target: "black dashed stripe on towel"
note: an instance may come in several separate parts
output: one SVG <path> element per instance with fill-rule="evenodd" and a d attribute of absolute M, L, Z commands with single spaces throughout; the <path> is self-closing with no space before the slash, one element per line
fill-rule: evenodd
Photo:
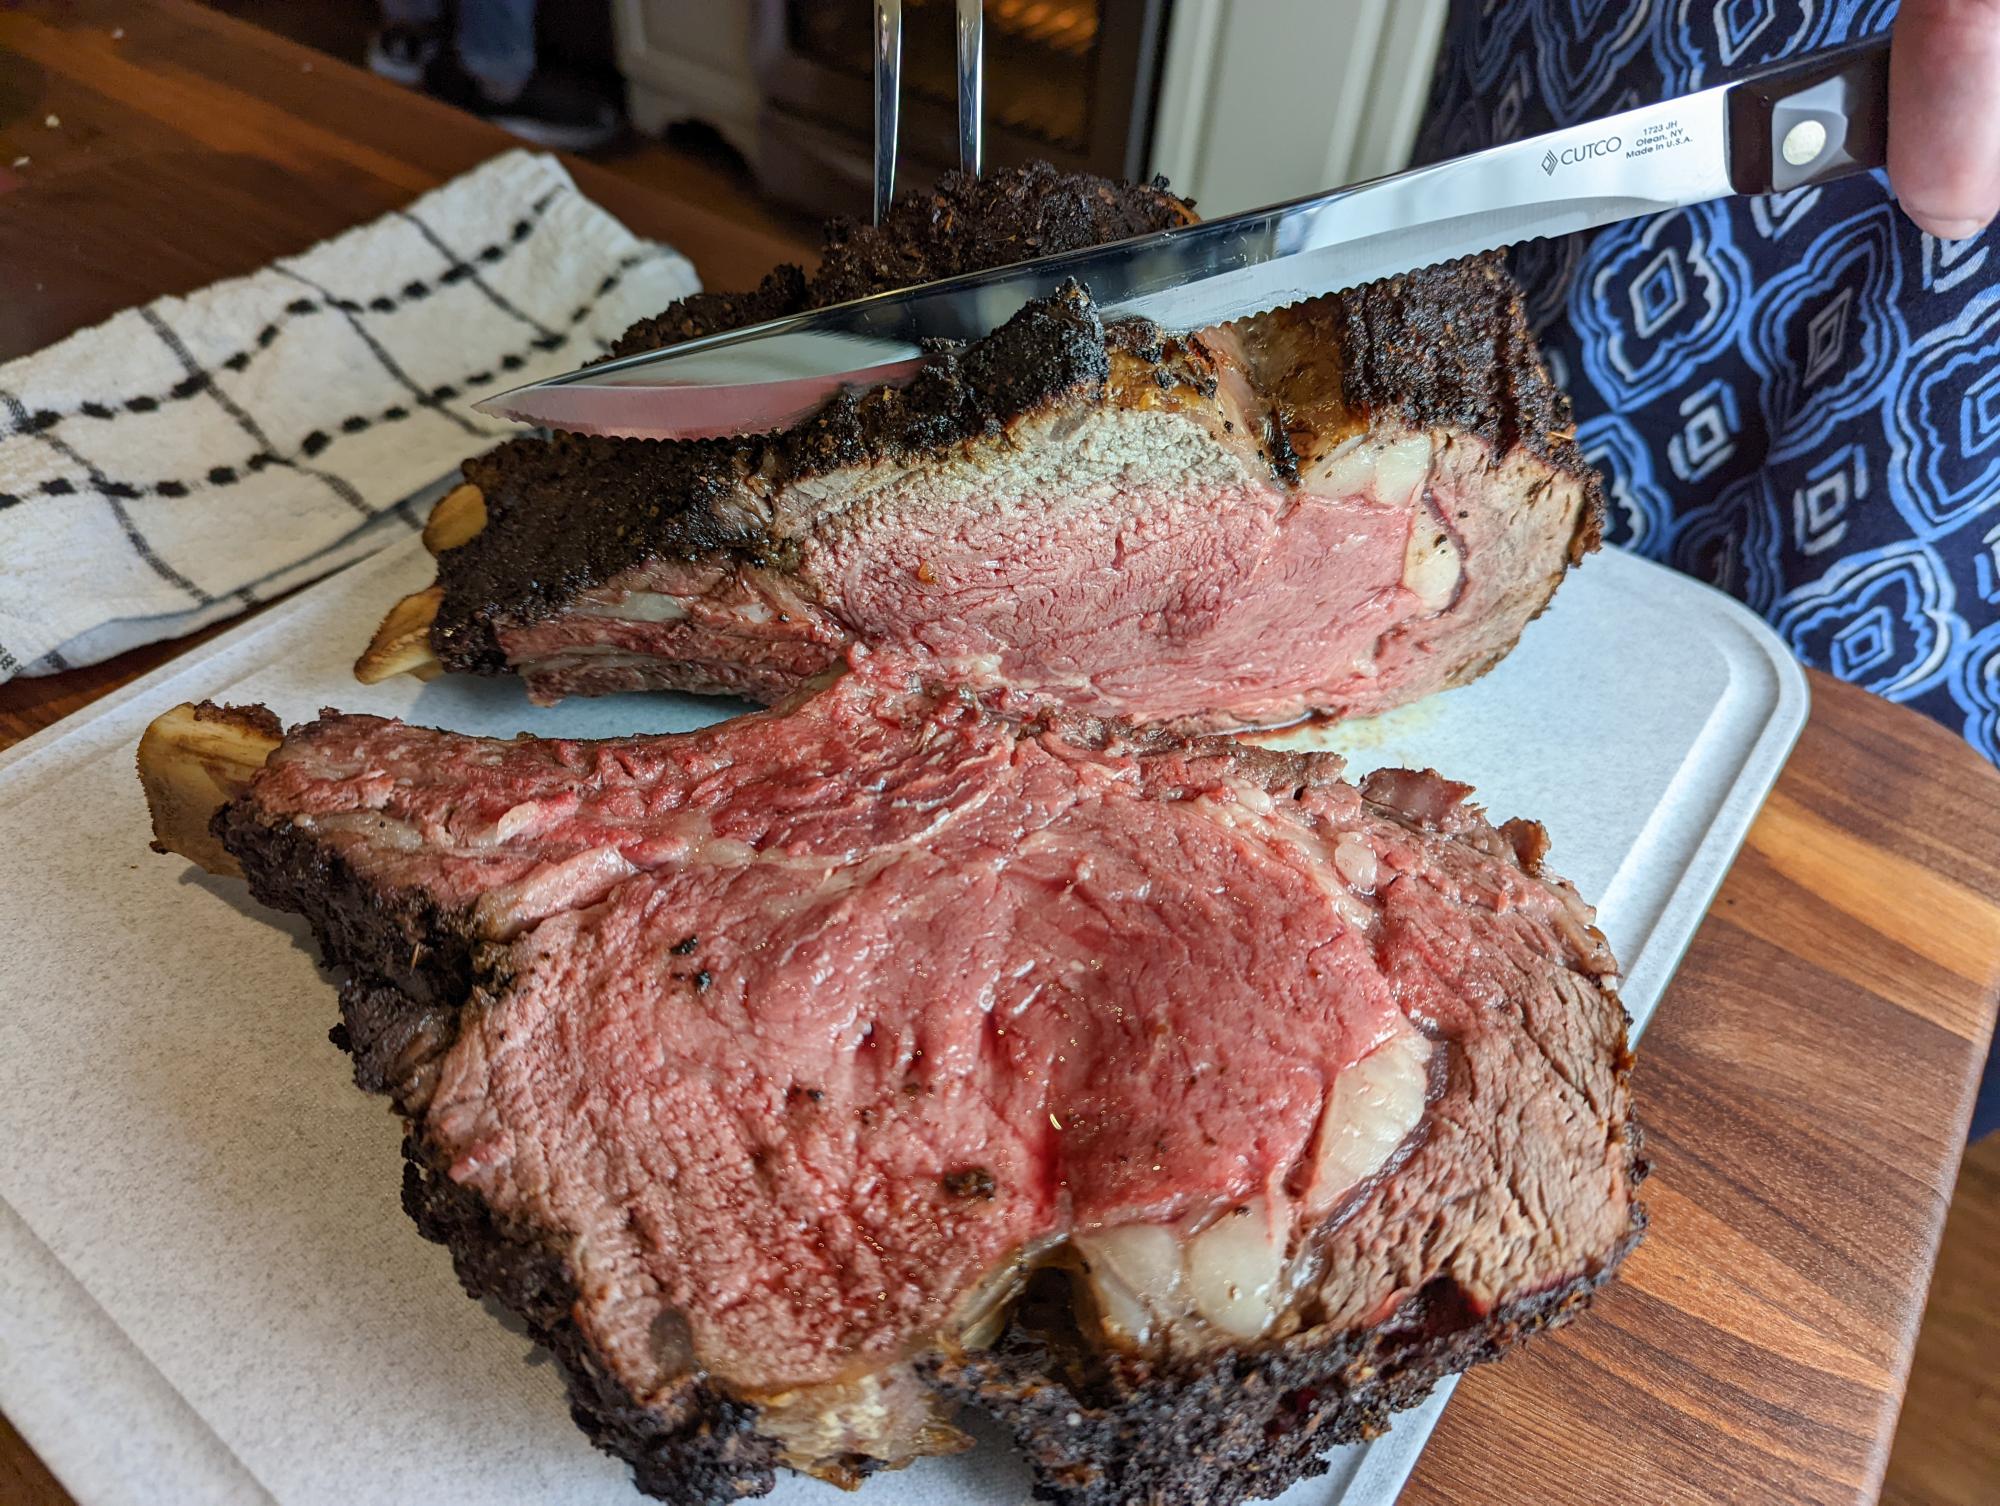
<path fill-rule="evenodd" d="M 263 446 L 231 463 L 217 464 L 201 475 L 141 482 L 112 478 L 92 466 L 89 471 L 93 485 L 114 499 L 131 500 L 149 496 L 180 498 L 204 491 L 236 485 L 275 465 L 295 470 L 326 481 L 365 516 L 375 516 L 359 493 L 340 477 L 277 454 L 260 425 L 216 387 L 216 399 L 252 440 Z M 411 406 L 398 403 L 373 414 L 350 415 L 336 426 L 341 436 L 353 436 L 382 423 L 400 422 L 411 417 Z M 494 365 L 498 368 L 467 373 L 453 385 L 452 391 L 471 391 L 497 381 L 499 372 L 513 372 L 525 365 L 525 354 L 509 352 Z M 575 313 L 575 323 L 587 319 L 600 299 L 615 290 L 628 270 L 656 259 L 661 254 L 625 257 L 601 283 L 596 295 Z M 335 436 L 316 428 L 300 438 L 299 452 L 310 459 L 327 449 Z M 37 427 L 33 415 L 20 408 L 25 417 L 16 424 L 16 432 L 33 433 L 69 456 L 75 453 L 58 442 L 45 425 Z M 55 477 L 40 483 L 40 496 L 75 495 L 79 489 L 69 478 Z M 151 308 L 138 311 L 170 347 L 178 337 Z M 0 511 L 25 499 L 19 495 L 0 493 Z M 556 336 L 558 347 L 571 341 L 574 331 Z M 195 366 L 191 354 L 183 358 Z"/>
<path fill-rule="evenodd" d="M 378 295 L 365 304 L 328 298 L 299 298 L 288 303 L 279 317 L 262 327 L 253 341 L 215 364 L 234 373 L 243 373 L 259 354 L 273 346 L 291 321 L 328 312 L 358 312 L 364 308 L 378 314 L 391 313 L 461 279 L 473 269 L 467 268 L 447 278 L 411 279 L 393 294 Z M 189 400 L 204 389 L 183 379 L 162 392 L 109 401 L 85 401 L 69 411 L 47 410 L 44 421 L 52 426 L 78 417 L 101 421 L 113 420 L 125 413 L 151 413 L 171 403 Z M 495 268 L 529 238 L 556 195 L 548 193 L 535 200 L 523 218 L 516 220 L 506 238 L 488 243 L 466 260 Z M 455 256 L 451 258 L 454 268 L 463 265 Z"/>
<path fill-rule="evenodd" d="M 216 465 L 200 476 L 141 481 L 105 478 L 93 469 L 93 481 L 112 498 L 130 500 L 150 495 L 179 498 L 204 489 L 233 485 L 275 464 L 323 479 L 349 505 L 372 517 L 359 492 L 339 476 L 282 456 L 257 423 L 207 375 L 153 309 L 139 311 L 191 373 L 175 390 L 190 396 L 207 391 L 260 447 L 235 463 Z M 504 353 L 490 368 L 468 372 L 444 389 L 451 399 L 493 384 L 526 366 L 530 349 L 551 352 L 573 341 L 576 326 L 586 321 L 632 269 L 669 254 L 663 251 L 623 257 L 597 286 L 591 298 L 572 312 L 568 331 L 536 336 L 525 348 Z M 337 425 L 339 434 L 350 437 L 382 423 L 400 422 L 411 416 L 409 405 L 393 404 L 375 414 L 351 414 Z M 63 417 L 48 410 L 22 411 L 13 429 L 48 439 Z M 334 436 L 316 428 L 300 438 L 299 452 L 309 460 L 328 448 Z M 39 496 L 74 495 L 76 486 L 60 476 L 40 483 Z M 122 405 L 118 411 L 152 412 L 160 405 L 144 399 Z M 27 499 L 24 495 L 0 492 L 0 512 Z M 484 437 L 495 437 L 505 430 L 470 428 L 461 422 L 460 427 Z M 404 377 L 399 383 L 422 399 L 414 385 Z M 435 402 L 421 402 L 421 406 L 435 408 Z"/>
<path fill-rule="evenodd" d="M 389 376 L 411 394 L 418 404 L 439 414 L 468 434 L 477 437 L 493 437 L 506 431 L 505 427 L 483 428 L 445 405 L 459 395 L 449 384 L 427 391 L 417 384 L 353 311 L 327 289 L 280 262 L 273 262 L 271 270 L 296 281 L 318 293 L 337 308 Z M 309 455 L 316 453 L 310 434 L 300 447 Z"/>
<path fill-rule="evenodd" d="M 260 448 L 260 453 L 274 456 L 277 464 L 296 470 L 319 481 L 349 506 L 364 516 L 372 516 L 373 510 L 352 484 L 334 473 L 276 456 L 273 446 L 257 421 L 210 379 L 180 338 L 152 306 L 140 308 L 139 313 L 188 372 L 190 381 L 198 381 L 201 389 L 210 393 L 221 408 Z M 210 484 L 227 484 L 237 480 L 237 472 L 231 467 L 217 466 L 206 473 Z"/>
<path fill-rule="evenodd" d="M 104 497 L 125 536 L 139 558 L 163 580 L 188 595 L 199 605 L 207 605 L 215 599 L 193 583 L 157 554 L 124 505 L 124 498 L 133 494 L 131 485 L 114 482 L 51 430 L 51 426 L 34 424 L 33 417 L 14 394 L 0 389 L 0 406 L 6 409 L 17 433 L 31 433 L 61 456 L 87 473 L 93 485 Z"/>
<path fill-rule="evenodd" d="M 464 272 L 474 286 L 493 306 L 517 321 L 528 326 L 545 339 L 560 340 L 554 331 L 522 310 L 490 284 L 478 271 L 475 262 L 496 249 L 490 246 L 469 260 L 463 260 L 444 238 L 413 211 L 398 211 L 448 263 L 446 276 Z M 546 199 L 536 206 L 538 211 L 546 203 Z"/>

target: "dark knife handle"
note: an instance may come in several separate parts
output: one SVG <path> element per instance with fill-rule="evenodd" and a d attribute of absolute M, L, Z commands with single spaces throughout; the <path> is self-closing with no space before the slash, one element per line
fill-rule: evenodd
<path fill-rule="evenodd" d="M 1817 55 L 1737 82 L 1728 88 L 1729 173 L 1738 194 L 1767 194 L 1830 181 L 1886 165 L 1890 45 L 1886 36 Z"/>

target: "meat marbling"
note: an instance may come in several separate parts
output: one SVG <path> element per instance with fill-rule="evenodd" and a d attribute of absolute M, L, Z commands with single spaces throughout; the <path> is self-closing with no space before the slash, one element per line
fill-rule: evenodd
<path fill-rule="evenodd" d="M 1458 786 L 1423 772 L 1343 782 L 1337 758 L 1003 716 L 860 654 L 831 690 L 692 734 L 599 742 L 489 741 L 335 713 L 295 730 L 214 827 L 262 900 L 307 915 L 329 961 L 347 967 L 341 1032 L 364 1086 L 390 1091 L 409 1122 L 407 1204 L 427 1234 L 449 1243 L 468 1289 L 509 1302 L 565 1362 L 578 1421 L 666 1500 L 716 1503 L 767 1489 L 779 1463 L 841 1481 L 963 1444 L 950 1412 L 971 1401 L 1013 1429 L 1051 1502 L 1225 1503 L 1276 1492 L 1451 1372 L 1570 1312 L 1614 1269 L 1642 1226 L 1613 964 L 1575 892 L 1542 869 L 1538 826 L 1489 826 Z"/>

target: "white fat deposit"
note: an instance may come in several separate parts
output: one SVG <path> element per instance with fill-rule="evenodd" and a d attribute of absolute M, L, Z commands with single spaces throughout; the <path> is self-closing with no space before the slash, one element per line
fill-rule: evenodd
<path fill-rule="evenodd" d="M 1309 483 L 1312 491 L 1325 495 L 1371 495 L 1383 504 L 1393 506 L 1410 503 L 1431 472 L 1433 450 L 1428 435 L 1418 435 L 1387 442 L 1351 441 L 1332 450 L 1316 469 Z"/>
<path fill-rule="evenodd" d="M 1424 514 L 1415 520 L 1406 549 L 1403 576 L 1404 584 L 1429 611 L 1441 611 L 1452 603 L 1463 569 L 1458 547 L 1442 524 Z"/>
<path fill-rule="evenodd" d="M 1354 833 L 1347 833 L 1340 838 L 1335 847 L 1334 860 L 1336 868 L 1347 882 L 1363 892 L 1372 892 L 1379 876 L 1379 860 L 1374 848 L 1362 837 Z"/>
<path fill-rule="evenodd" d="M 1246 1339 L 1261 1337 L 1275 1316 L 1285 1252 L 1283 1231 L 1274 1227 L 1265 1201 L 1260 1197 L 1224 1215 L 1192 1240 L 1187 1253 L 1188 1286 L 1198 1311 L 1213 1325 L 1234 1336 Z"/>
<path fill-rule="evenodd" d="M 689 615 L 686 605 L 675 597 L 655 592 L 632 591 L 618 593 L 615 598 L 580 598 L 571 609 L 581 615 L 598 616 L 638 622 L 658 622 L 682 620 Z"/>
<path fill-rule="evenodd" d="M 1332 907 L 1345 923 L 1355 930 L 1364 932 L 1369 929 L 1373 920 L 1373 913 L 1368 905 L 1343 889 L 1335 887 L 1329 890 L 1329 897 Z"/>
<path fill-rule="evenodd" d="M 1089 1264 L 1091 1278 L 1107 1326 L 1135 1341 L 1144 1343 L 1155 1320 L 1175 1314 L 1184 1304 L 1182 1294 L 1183 1271 L 1181 1242 L 1173 1230 L 1161 1225 L 1129 1225 L 1074 1237 L 1076 1246 Z"/>
<path fill-rule="evenodd" d="M 1310 1212 L 1329 1208 L 1343 1192 L 1377 1172 L 1421 1120 L 1427 1097 L 1431 1041 L 1413 1029 L 1403 1030 L 1338 1075 L 1326 1106 L 1313 1156 L 1313 1176 L 1305 1201 Z"/>

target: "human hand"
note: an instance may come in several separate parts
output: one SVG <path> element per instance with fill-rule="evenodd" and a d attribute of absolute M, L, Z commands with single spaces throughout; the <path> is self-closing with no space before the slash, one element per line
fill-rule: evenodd
<path fill-rule="evenodd" d="M 1903 208 L 1920 227 L 1943 239 L 1961 239 L 1979 232 L 2000 210 L 2000 0 L 1903 0 L 1892 32 L 1888 173 Z"/>

